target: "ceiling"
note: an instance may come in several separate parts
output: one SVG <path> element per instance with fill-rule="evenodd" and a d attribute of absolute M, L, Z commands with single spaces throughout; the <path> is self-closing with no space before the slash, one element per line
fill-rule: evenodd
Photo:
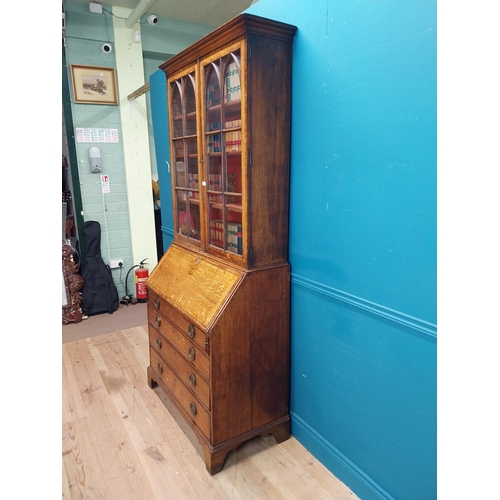
<path fill-rule="evenodd" d="M 148 14 L 154 14 L 160 18 L 169 18 L 187 22 L 201 24 L 209 26 L 218 27 L 242 12 L 258 0 L 157 0 L 152 2 L 146 12 Z M 99 3 L 107 6 L 115 6 L 127 8 L 132 10 L 139 4 L 140 0 L 95 0 L 95 3 Z M 77 0 L 88 4 L 90 0 Z"/>

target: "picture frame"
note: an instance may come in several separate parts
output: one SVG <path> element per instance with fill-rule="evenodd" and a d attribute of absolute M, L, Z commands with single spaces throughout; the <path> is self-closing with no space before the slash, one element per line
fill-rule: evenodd
<path fill-rule="evenodd" d="M 74 103 L 117 105 L 118 103 L 116 76 L 115 68 L 109 67 L 92 66 L 71 64 L 71 72 Z"/>

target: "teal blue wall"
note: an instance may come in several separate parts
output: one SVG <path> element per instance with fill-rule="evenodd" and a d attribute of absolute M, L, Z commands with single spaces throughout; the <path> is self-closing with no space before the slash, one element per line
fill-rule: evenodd
<path fill-rule="evenodd" d="M 292 144 L 290 229 L 290 259 L 292 271 L 292 373 L 291 396 L 292 434 L 363 499 L 390 498 L 409 500 L 430 500 L 436 498 L 436 3 L 416 0 L 371 2 L 358 0 L 261 0 L 246 11 L 298 26 L 293 51 Z"/>
<path fill-rule="evenodd" d="M 150 76 L 150 97 L 152 105 L 152 116 L 154 137 L 156 156 L 156 161 L 158 165 L 158 175 L 160 190 L 163 246 L 165 250 L 169 247 L 174 238 L 173 214 L 172 201 L 172 189 L 170 171 L 170 152 L 168 135 L 167 88 L 166 76 L 162 70 L 158 70 Z"/>
<path fill-rule="evenodd" d="M 363 2 L 359 0 L 260 0 L 247 11 L 298 26 L 293 50 L 292 143 L 290 230 L 290 260 L 292 267 L 292 367 L 291 410 L 293 435 L 362 499 L 433 500 L 436 494 L 436 2 L 406 1 Z M 104 24 L 97 34 L 95 25 L 67 13 L 68 62 L 104 65 L 99 46 L 111 33 Z M 155 124 L 156 102 L 166 106 L 162 96 L 162 75 L 151 73 L 151 94 L 158 176 L 167 176 L 162 163 L 169 156 L 165 130 Z M 75 127 L 87 122 L 115 123 L 109 106 L 82 112 L 75 108 Z M 158 31 L 149 39 L 147 26 L 143 28 L 144 59 L 157 57 Z M 163 217 L 164 236 L 171 227 L 168 215 Z M 165 202 L 161 179 L 162 208 L 171 206 Z M 165 54 L 173 54 L 178 49 L 166 46 Z M 112 158 L 119 165 L 119 150 Z"/>

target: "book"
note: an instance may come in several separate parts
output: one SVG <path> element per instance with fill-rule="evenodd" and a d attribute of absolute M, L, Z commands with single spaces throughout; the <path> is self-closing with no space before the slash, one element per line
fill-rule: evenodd
<path fill-rule="evenodd" d="M 210 220 L 210 242 L 211 244 L 220 248 L 224 248 L 223 237 L 224 239 L 223 230 L 223 220 Z"/>
<path fill-rule="evenodd" d="M 242 255 L 242 227 L 240 223 L 232 222 L 228 222 L 226 228 L 226 250 L 233 253 L 237 254 Z"/>

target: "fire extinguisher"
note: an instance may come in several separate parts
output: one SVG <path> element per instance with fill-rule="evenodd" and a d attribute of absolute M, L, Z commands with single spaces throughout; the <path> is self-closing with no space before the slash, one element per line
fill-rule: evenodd
<path fill-rule="evenodd" d="M 136 296 L 138 302 L 142 303 L 146 302 L 147 298 L 146 280 L 147 280 L 149 272 L 144 266 L 144 262 L 148 259 L 145 259 L 140 262 L 138 269 L 137 268 L 135 272 Z"/>

